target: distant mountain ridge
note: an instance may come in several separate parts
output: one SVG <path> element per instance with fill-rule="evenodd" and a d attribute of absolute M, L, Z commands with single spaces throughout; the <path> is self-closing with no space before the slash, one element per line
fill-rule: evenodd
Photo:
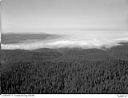
<path fill-rule="evenodd" d="M 73 31 L 75 32 L 63 33 L 65 32 L 51 33 L 39 33 L 35 34 L 29 33 L 24 34 L 26 33 L 19 34 L 21 33 L 14 33 L 2 34 L 1 37 L 1 48 L 6 50 L 7 49 L 13 50 L 18 49 L 30 50 L 34 50 L 42 48 L 50 48 L 54 49 L 61 48 L 81 48 L 85 49 L 96 48 L 101 49 L 110 48 L 121 43 L 123 43 L 128 42 L 127 32 L 106 32 L 95 32 L 83 31 L 79 32 Z"/>
<path fill-rule="evenodd" d="M 4 44 L 14 44 L 22 42 L 28 40 L 45 40 L 56 39 L 62 36 L 58 35 L 52 34 L 43 33 L 39 34 L 18 34 L 12 33 L 10 34 L 1 34 L 1 43 Z"/>
<path fill-rule="evenodd" d="M 119 46 L 116 46 L 105 50 L 93 48 L 94 49 L 89 49 L 73 48 L 71 49 L 67 48 L 53 49 L 45 48 L 34 50 L 24 50 L 20 49 L 14 50 L 1 50 L 1 58 L 9 59 L 13 59 L 15 62 L 16 58 L 18 61 L 23 60 L 30 60 L 31 62 L 32 58 L 38 57 L 37 58 L 39 59 L 56 60 L 54 61 L 62 59 L 60 60 L 64 61 L 62 60 L 68 61 L 77 59 L 82 60 L 103 60 L 111 58 L 115 59 L 119 59 L 128 60 L 128 42 L 126 45 L 126 43 Z"/>

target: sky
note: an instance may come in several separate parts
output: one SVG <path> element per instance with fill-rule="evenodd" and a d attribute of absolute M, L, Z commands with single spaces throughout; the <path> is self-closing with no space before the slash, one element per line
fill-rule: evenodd
<path fill-rule="evenodd" d="M 2 33 L 16 32 L 20 33 L 25 32 L 39 32 L 62 30 L 128 30 L 128 0 L 2 0 L 2 16 L 1 14 Z"/>

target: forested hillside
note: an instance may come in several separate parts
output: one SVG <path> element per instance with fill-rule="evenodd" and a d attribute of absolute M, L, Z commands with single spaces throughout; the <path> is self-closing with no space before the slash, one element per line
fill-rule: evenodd
<path fill-rule="evenodd" d="M 123 44 L 120 46 L 113 47 L 110 49 L 103 50 L 97 49 L 42 49 L 30 51 L 24 50 L 1 50 L 1 92 L 4 93 L 90 93 L 128 93 L 128 46 L 127 44 Z"/>

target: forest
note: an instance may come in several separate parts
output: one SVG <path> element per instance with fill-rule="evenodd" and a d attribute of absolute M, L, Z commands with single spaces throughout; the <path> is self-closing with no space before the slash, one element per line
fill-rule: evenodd
<path fill-rule="evenodd" d="M 0 65 L 1 75 L 0 74 L 1 80 L 1 93 L 4 94 L 59 94 L 77 94 L 75 93 L 84 94 L 124 94 L 128 93 L 128 44 L 121 44 L 123 45 L 113 47 L 108 49 L 74 49 L 42 49 L 27 51 L 29 50 L 1 50 L 1 61 Z"/>

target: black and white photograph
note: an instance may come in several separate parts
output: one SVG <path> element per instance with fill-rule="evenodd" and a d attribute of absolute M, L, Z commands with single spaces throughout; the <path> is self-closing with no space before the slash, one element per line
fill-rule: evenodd
<path fill-rule="evenodd" d="M 1 47 L 0 58 L 1 86 L 0 90 L 1 94 L 65 94 L 78 94 L 82 95 L 103 94 L 128 94 L 128 0 L 0 0 L 0 38 Z"/>

